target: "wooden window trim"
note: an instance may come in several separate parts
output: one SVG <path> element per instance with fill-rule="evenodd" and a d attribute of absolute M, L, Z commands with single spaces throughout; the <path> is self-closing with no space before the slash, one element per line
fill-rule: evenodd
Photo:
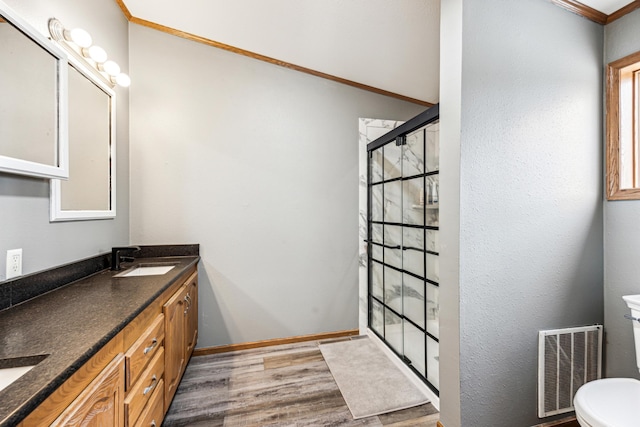
<path fill-rule="evenodd" d="M 620 131 L 620 125 L 621 121 L 620 112 L 620 85 L 621 81 L 620 76 L 623 69 L 634 64 L 638 63 L 640 69 L 640 52 L 637 52 L 612 62 L 607 67 L 606 121 L 606 164 L 607 168 L 606 175 L 606 194 L 608 200 L 636 200 L 640 199 L 640 187 L 628 188 L 621 188 Z M 634 99 L 633 105 L 636 106 L 640 100 Z M 633 113 L 636 115 L 637 111 Z"/>

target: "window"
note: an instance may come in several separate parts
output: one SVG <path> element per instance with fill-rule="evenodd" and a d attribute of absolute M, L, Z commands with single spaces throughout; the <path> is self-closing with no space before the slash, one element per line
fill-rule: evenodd
<path fill-rule="evenodd" d="M 621 200 L 640 199 L 640 51 L 613 62 L 607 66 L 607 103 L 606 108 L 607 168 L 606 191 L 608 200 Z"/>

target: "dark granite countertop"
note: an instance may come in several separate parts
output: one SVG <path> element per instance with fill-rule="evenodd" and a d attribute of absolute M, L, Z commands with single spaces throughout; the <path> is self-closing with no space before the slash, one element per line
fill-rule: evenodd
<path fill-rule="evenodd" d="M 56 389 L 166 289 L 170 286 L 188 269 L 198 263 L 199 255 L 172 257 L 142 258 L 123 264 L 124 269 L 137 264 L 158 261 L 176 263 L 176 267 L 163 275 L 131 277 L 112 277 L 118 273 L 106 269 L 0 312 L 0 360 L 45 355 L 47 356 L 31 370 L 0 392 L 0 427 L 14 426 L 30 413 Z"/>

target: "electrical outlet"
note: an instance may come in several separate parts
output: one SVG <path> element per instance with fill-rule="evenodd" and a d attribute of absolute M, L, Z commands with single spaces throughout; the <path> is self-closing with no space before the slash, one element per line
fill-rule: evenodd
<path fill-rule="evenodd" d="M 6 266 L 6 279 L 10 279 L 22 275 L 22 249 L 13 249 L 7 251 Z"/>

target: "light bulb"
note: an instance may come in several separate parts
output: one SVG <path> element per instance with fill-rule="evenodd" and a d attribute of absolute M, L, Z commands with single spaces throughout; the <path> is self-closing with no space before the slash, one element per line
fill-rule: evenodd
<path fill-rule="evenodd" d="M 109 75 L 114 77 L 118 75 L 120 73 L 120 69 L 119 65 L 115 62 L 111 60 L 107 60 L 109 61 L 104 62 L 101 67 L 103 71 Z"/>
<path fill-rule="evenodd" d="M 115 83 L 122 87 L 129 87 L 131 83 L 131 79 L 128 75 L 124 73 L 120 73 L 113 79 L 111 80 L 115 80 Z"/>
<path fill-rule="evenodd" d="M 66 41 L 71 41 L 81 48 L 88 48 L 92 43 L 92 39 L 89 33 L 85 30 L 78 28 L 70 30 L 64 30 L 64 37 Z"/>
<path fill-rule="evenodd" d="M 88 48 L 82 48 L 82 55 L 91 59 L 97 63 L 104 63 L 107 59 L 107 55 L 106 51 L 102 48 L 95 45 Z"/>

